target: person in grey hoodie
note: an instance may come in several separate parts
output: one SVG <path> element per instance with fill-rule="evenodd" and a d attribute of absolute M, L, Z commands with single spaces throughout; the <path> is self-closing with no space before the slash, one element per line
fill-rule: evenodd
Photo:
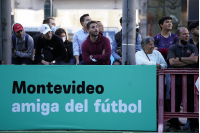
<path fill-rule="evenodd" d="M 20 65 L 21 64 L 23 65 L 32 64 L 32 55 L 34 47 L 33 39 L 30 35 L 26 34 L 24 30 L 22 25 L 18 23 L 16 23 L 12 25 L 12 64 Z"/>

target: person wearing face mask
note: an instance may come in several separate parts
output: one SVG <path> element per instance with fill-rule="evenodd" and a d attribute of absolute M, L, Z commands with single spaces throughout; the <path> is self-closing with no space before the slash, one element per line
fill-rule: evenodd
<path fill-rule="evenodd" d="M 55 33 L 56 29 L 56 24 L 54 18 L 50 17 L 48 17 L 43 20 L 43 24 L 45 24 L 49 25 L 50 29 L 51 27 L 51 32 L 54 33 Z M 33 37 L 34 43 L 34 48 L 32 58 L 34 64 L 38 64 L 38 62 L 34 59 L 35 55 L 35 51 L 37 44 L 37 40 L 42 37 L 40 33 L 38 34 Z"/>
<path fill-rule="evenodd" d="M 85 41 L 89 34 L 87 30 L 87 26 L 86 26 L 89 21 L 91 21 L 91 19 L 89 15 L 90 14 L 85 14 L 80 17 L 80 22 L 82 26 L 82 29 L 74 33 L 73 40 L 73 54 L 74 56 L 71 60 L 70 58 L 70 63 L 73 64 L 79 65 L 83 65 L 85 64 L 83 59 L 82 56 L 82 51 L 81 46 L 84 41 Z"/>
<path fill-rule="evenodd" d="M 67 38 L 66 31 L 62 28 L 60 28 L 56 30 L 55 34 L 61 37 L 63 41 L 67 56 L 65 60 L 66 63 L 69 63 L 70 59 L 73 57 L 73 53 L 72 42 L 68 41 Z"/>
<path fill-rule="evenodd" d="M 66 51 L 64 47 L 63 40 L 58 36 L 54 34 L 52 34 L 50 27 L 46 24 L 42 24 L 39 29 L 42 37 L 38 39 L 36 49 L 35 59 L 36 59 L 39 65 L 62 65 L 67 64 L 64 61 L 66 57 Z"/>
<path fill-rule="evenodd" d="M 188 43 L 190 35 L 189 36 L 189 32 L 186 27 L 182 27 L 178 29 L 176 33 L 178 37 L 179 41 L 177 44 L 173 45 L 172 44 L 168 50 L 168 60 L 172 68 L 196 68 L 196 64 L 198 60 L 198 51 L 195 45 L 191 44 Z M 187 77 L 187 112 L 194 112 L 194 75 L 190 74 Z M 180 111 L 180 107 L 182 98 L 182 75 L 176 75 L 175 82 L 175 100 L 176 98 L 175 105 L 175 111 L 178 112 Z M 179 125 L 178 118 L 174 118 L 169 121 L 170 125 L 168 131 L 173 131 L 178 130 L 180 129 Z M 197 131 L 199 127 L 198 120 L 199 119 L 189 118 L 188 119 L 190 122 L 190 129 L 194 131 Z"/>

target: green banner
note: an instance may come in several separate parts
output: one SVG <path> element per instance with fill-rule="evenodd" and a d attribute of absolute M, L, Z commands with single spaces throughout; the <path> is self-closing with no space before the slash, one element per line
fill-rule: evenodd
<path fill-rule="evenodd" d="M 85 66 L 63 66 L 16 66 L 13 65 L 9 66 L 0 66 L 1 79 L 0 82 L 1 87 L 0 90 L 0 130 L 18 130 L 53 129 L 71 129 L 94 130 L 131 130 L 152 131 L 156 131 L 157 124 L 156 107 L 156 66 Z"/>

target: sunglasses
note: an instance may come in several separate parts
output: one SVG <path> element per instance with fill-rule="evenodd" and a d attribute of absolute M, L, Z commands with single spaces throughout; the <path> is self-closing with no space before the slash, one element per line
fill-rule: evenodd
<path fill-rule="evenodd" d="M 15 33 L 19 33 L 23 31 L 21 30 L 20 30 Z"/>

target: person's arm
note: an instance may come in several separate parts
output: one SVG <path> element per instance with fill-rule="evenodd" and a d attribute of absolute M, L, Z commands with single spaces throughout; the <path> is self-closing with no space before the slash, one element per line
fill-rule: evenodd
<path fill-rule="evenodd" d="M 35 50 L 35 49 L 33 49 L 32 59 L 34 62 Z"/>
<path fill-rule="evenodd" d="M 95 66 L 96 62 L 93 62 L 90 57 L 89 50 L 87 47 L 87 45 L 84 41 L 81 47 L 82 51 L 82 56 L 84 61 L 86 65 L 90 65 L 94 64 Z"/>
<path fill-rule="evenodd" d="M 32 59 L 32 57 L 34 46 L 33 38 L 30 36 L 28 38 L 27 46 L 27 50 L 23 51 L 17 51 L 16 54 L 18 57 L 24 58 L 28 58 Z"/>
<path fill-rule="evenodd" d="M 142 51 L 138 51 L 135 55 L 136 65 L 156 65 L 156 62 L 150 61 L 148 59 L 145 54 L 142 53 Z"/>
<path fill-rule="evenodd" d="M 73 37 L 73 55 L 75 56 L 76 64 L 76 65 L 79 64 L 79 53 L 80 55 L 79 50 L 80 49 L 78 43 L 78 35 L 77 37 L 76 32 Z"/>
<path fill-rule="evenodd" d="M 138 32 L 138 36 L 136 40 L 136 52 L 141 50 L 142 49 L 141 44 L 141 36 Z"/>
<path fill-rule="evenodd" d="M 179 57 L 177 58 L 170 58 L 169 61 L 170 65 L 173 66 L 178 66 L 176 67 L 188 65 L 187 63 L 179 61 Z"/>
<path fill-rule="evenodd" d="M 113 54 L 111 55 L 115 58 L 114 59 L 120 60 L 118 59 L 121 58 L 116 52 L 117 48 L 117 43 L 115 39 L 113 41 L 111 53 Z"/>
<path fill-rule="evenodd" d="M 105 49 L 105 54 L 96 55 L 92 55 L 94 56 L 92 57 L 98 61 L 106 61 L 110 59 L 111 54 L 111 50 L 109 38 L 108 40 L 107 37 L 104 43 L 104 48 L 102 49 Z"/>
<path fill-rule="evenodd" d="M 36 49 L 35 54 L 35 58 L 37 62 L 42 62 L 40 61 L 44 60 L 42 56 L 40 55 L 42 54 L 41 51 L 42 47 L 41 44 L 42 46 L 41 39 L 38 39 L 37 44 L 35 47 Z"/>
<path fill-rule="evenodd" d="M 194 56 L 194 53 L 192 53 L 190 57 L 181 57 L 181 61 L 187 64 L 193 64 L 198 62 L 198 56 Z"/>
<path fill-rule="evenodd" d="M 167 68 L 167 64 L 164 58 L 160 52 L 158 50 L 157 53 L 158 51 L 159 60 L 159 64 L 160 64 L 162 69 L 165 68 Z"/>

